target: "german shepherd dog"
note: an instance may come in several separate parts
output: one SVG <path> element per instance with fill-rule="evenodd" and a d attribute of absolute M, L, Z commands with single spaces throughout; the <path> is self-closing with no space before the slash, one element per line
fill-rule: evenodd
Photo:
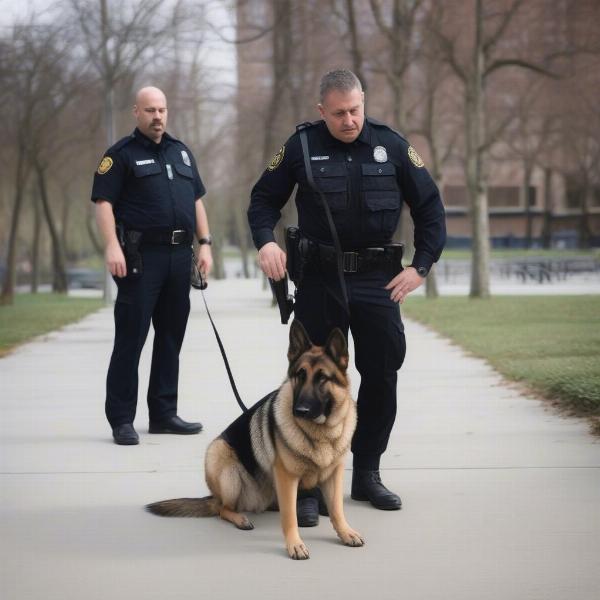
<path fill-rule="evenodd" d="M 253 529 L 253 525 L 242 511 L 261 512 L 278 504 L 287 552 L 292 559 L 309 559 L 309 551 L 299 535 L 296 510 L 298 488 L 310 489 L 319 485 L 326 503 L 332 524 L 338 536 L 345 545 L 356 547 L 364 545 L 363 537 L 351 528 L 345 518 L 343 508 L 343 484 L 344 462 L 356 424 L 355 404 L 351 397 L 348 375 L 348 350 L 344 334 L 337 328 L 331 333 L 323 347 L 313 345 L 300 321 L 294 320 L 291 325 L 288 354 L 289 365 L 287 375 L 281 387 L 265 397 L 237 419 L 207 447 L 205 461 L 206 483 L 212 495 L 196 499 L 184 498 L 161 501 L 146 506 L 147 510 L 157 515 L 198 517 L 218 515 L 243 530 Z"/>

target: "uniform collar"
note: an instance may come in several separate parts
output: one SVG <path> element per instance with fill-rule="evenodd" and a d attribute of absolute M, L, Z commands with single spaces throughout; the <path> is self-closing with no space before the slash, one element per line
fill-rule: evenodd
<path fill-rule="evenodd" d="M 166 132 L 165 132 L 161 138 L 161 140 L 158 144 L 145 135 L 136 127 L 132 135 L 134 137 L 146 148 L 163 148 L 169 143 L 174 139 Z"/>
<path fill-rule="evenodd" d="M 359 135 L 355 141 L 349 143 L 343 142 L 331 135 L 324 120 L 321 120 L 319 124 L 325 145 L 330 146 L 335 146 L 350 147 L 360 142 L 371 146 L 371 132 L 366 115 L 365 117 L 363 127 Z"/>

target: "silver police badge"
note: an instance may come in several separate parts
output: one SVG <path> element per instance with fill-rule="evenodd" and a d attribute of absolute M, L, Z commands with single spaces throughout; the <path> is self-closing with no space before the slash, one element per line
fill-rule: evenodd
<path fill-rule="evenodd" d="M 383 163 L 387 161 L 388 158 L 386 149 L 382 146 L 376 146 L 373 151 L 374 160 L 379 163 Z"/>
<path fill-rule="evenodd" d="M 188 153 L 184 150 L 182 150 L 181 153 L 184 164 L 188 166 L 191 166 L 191 162 Z"/>

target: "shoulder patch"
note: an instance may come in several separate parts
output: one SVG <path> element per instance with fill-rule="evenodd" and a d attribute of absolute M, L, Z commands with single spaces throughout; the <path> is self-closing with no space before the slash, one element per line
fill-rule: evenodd
<path fill-rule="evenodd" d="M 415 166 L 419 168 L 424 167 L 424 162 L 416 151 L 412 146 L 409 146 L 408 151 L 408 155 L 411 161 Z"/>
<path fill-rule="evenodd" d="M 111 168 L 113 164 L 113 160 L 109 156 L 105 156 L 100 163 L 97 170 L 97 173 L 101 175 L 106 174 Z"/>
<path fill-rule="evenodd" d="M 280 149 L 274 156 L 267 167 L 267 171 L 274 171 L 281 163 L 283 159 L 285 152 L 285 145 L 280 148 Z"/>

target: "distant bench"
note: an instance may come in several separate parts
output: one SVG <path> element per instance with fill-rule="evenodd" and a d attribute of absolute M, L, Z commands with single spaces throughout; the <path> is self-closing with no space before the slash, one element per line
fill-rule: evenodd
<path fill-rule="evenodd" d="M 590 257 L 582 257 L 580 258 L 558 259 L 536 259 L 534 258 L 511 262 L 509 271 L 523 281 L 532 280 L 540 283 L 549 282 L 553 279 L 560 280 L 565 280 L 569 276 L 574 274 L 591 273 L 597 273 L 600 269 L 600 264 L 597 259 Z"/>

